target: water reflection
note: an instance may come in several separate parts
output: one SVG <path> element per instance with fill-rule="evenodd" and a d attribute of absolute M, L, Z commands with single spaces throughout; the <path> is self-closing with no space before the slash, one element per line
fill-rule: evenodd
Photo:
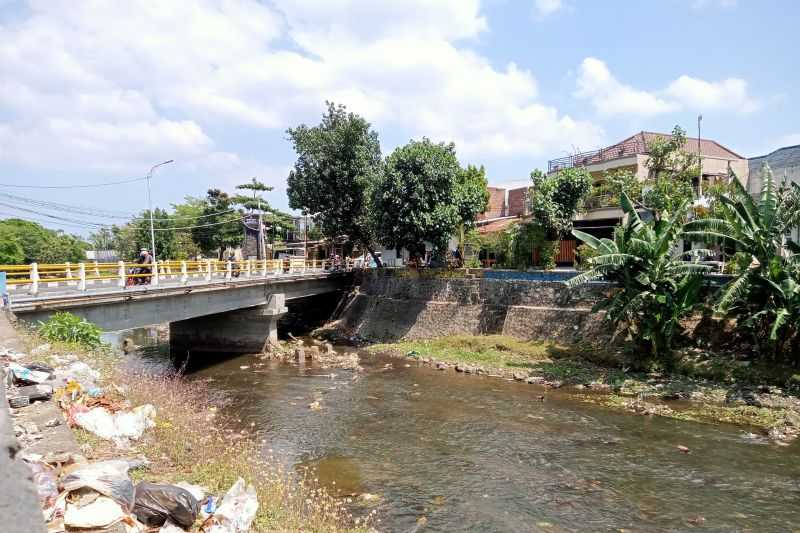
<path fill-rule="evenodd" d="M 418 519 L 426 516 L 425 531 L 680 531 L 695 528 L 711 531 L 791 531 L 800 518 L 797 506 L 800 494 L 798 446 L 780 448 L 746 437 L 741 429 L 731 426 L 713 426 L 623 414 L 576 402 L 567 392 L 555 391 L 539 402 L 542 389 L 527 385 L 406 366 L 394 360 L 392 369 L 383 371 L 384 359 L 368 363 L 363 377 L 357 378 L 349 371 L 290 366 L 268 362 L 259 368 L 257 358 L 244 356 L 225 359 L 216 356 L 190 364 L 187 379 L 213 378 L 212 386 L 227 393 L 232 401 L 230 414 L 247 425 L 254 421 L 266 440 L 264 454 L 271 450 L 293 467 L 312 466 L 320 480 L 339 495 L 369 493 L 381 495 L 377 507 L 385 531 L 407 531 L 419 526 Z M 165 354 L 156 336 L 132 337 L 144 347 L 136 364 L 163 365 Z M 691 454 L 678 453 L 677 445 L 689 446 Z M 319 401 L 319 411 L 308 408 L 313 401 Z"/>

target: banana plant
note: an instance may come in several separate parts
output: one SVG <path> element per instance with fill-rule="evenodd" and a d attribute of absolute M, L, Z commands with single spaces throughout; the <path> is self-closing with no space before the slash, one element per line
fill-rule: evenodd
<path fill-rule="evenodd" d="M 682 252 L 682 223 L 689 209 L 688 200 L 681 203 L 674 213 L 663 212 L 658 221 L 644 222 L 626 193 L 622 193 L 620 203 L 625 215 L 624 223 L 616 228 L 613 239 L 600 239 L 579 230 L 573 230 L 573 235 L 585 243 L 597 254 L 588 260 L 590 269 L 567 281 L 569 289 L 601 278 L 616 285 L 611 297 L 595 305 L 595 310 L 605 310 L 607 319 L 624 328 L 639 348 L 640 362 L 646 364 L 657 361 L 668 367 L 673 364 L 672 345 L 680 320 L 692 312 L 699 303 L 704 274 L 713 268 L 701 262 L 700 258 L 712 252 L 704 249 Z"/>
<path fill-rule="evenodd" d="M 784 352 L 797 343 L 800 309 L 796 304 L 797 285 L 800 280 L 800 246 L 785 235 L 800 223 L 800 188 L 795 183 L 788 187 L 778 187 L 770 169 L 766 164 L 762 170 L 762 186 L 758 202 L 751 197 L 732 173 L 732 192 L 719 198 L 722 217 L 693 220 L 684 226 L 683 237 L 689 240 L 720 246 L 726 251 L 743 252 L 751 258 L 750 264 L 720 291 L 715 311 L 721 316 L 736 316 L 742 325 L 751 331 L 757 344 L 765 342 L 771 346 L 775 353 Z"/>

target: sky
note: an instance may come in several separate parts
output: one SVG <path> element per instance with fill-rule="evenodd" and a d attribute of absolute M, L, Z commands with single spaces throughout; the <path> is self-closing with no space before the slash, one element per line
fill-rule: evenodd
<path fill-rule="evenodd" d="M 454 142 L 461 163 L 484 165 L 491 185 L 525 185 L 533 168 L 546 168 L 547 160 L 612 144 L 641 130 L 669 132 L 677 123 L 696 136 L 697 114 L 703 113 L 702 134 L 749 158 L 800 141 L 799 97 L 795 26 L 800 17 L 800 2 L 771 0 L 393 0 L 0 0 L 0 185 L 0 191 L 35 199 L 135 213 L 148 207 L 144 181 L 107 187 L 78 189 L 38 189 L 7 186 L 55 186 L 102 183 L 144 176 L 152 165 L 173 158 L 175 162 L 158 169 L 152 182 L 153 204 L 163 207 L 216 186 L 226 190 L 255 176 L 276 188 L 266 196 L 275 207 L 288 208 L 284 184 L 295 157 L 285 129 L 318 122 L 329 99 L 368 119 L 379 134 L 384 155 L 412 139 Z M 0 204 L 0 219 L 16 211 Z M 15 212 L 24 217 L 46 221 L 37 214 Z M 78 226 L 63 226 L 66 231 L 87 233 Z"/>

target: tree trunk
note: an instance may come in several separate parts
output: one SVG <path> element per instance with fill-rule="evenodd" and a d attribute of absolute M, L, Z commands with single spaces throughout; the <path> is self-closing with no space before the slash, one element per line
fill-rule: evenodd
<path fill-rule="evenodd" d="M 372 257 L 376 264 L 377 268 L 382 268 L 383 264 L 381 260 L 376 254 L 374 250 L 371 246 L 367 246 L 368 251 Z"/>

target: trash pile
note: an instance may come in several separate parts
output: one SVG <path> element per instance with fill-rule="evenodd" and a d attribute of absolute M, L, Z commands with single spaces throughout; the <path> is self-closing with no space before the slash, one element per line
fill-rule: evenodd
<path fill-rule="evenodd" d="M 134 485 L 128 474 L 128 470 L 147 466 L 145 460 L 109 460 L 90 463 L 79 455 L 57 458 L 50 458 L 29 454 L 22 458 L 31 469 L 49 533 L 87 531 L 109 533 L 175 533 L 189 530 L 197 524 L 197 531 L 208 533 L 242 533 L 248 531 L 258 508 L 258 504 L 254 487 L 246 485 L 240 477 L 220 501 L 202 487 L 185 483 L 171 484 L 156 484 L 143 481 Z"/>
<path fill-rule="evenodd" d="M 191 530 L 209 533 L 242 533 L 249 530 L 259 507 L 255 489 L 240 478 L 223 497 L 210 494 L 202 487 L 186 483 L 158 484 L 143 481 L 135 485 L 129 476 L 129 470 L 147 467 L 147 459 L 115 459 L 90 462 L 80 453 L 48 453 L 44 455 L 27 451 L 21 457 L 31 470 L 49 533 L 71 532 L 138 533 L 174 533 Z M 48 427 L 66 424 L 84 429 L 124 450 L 155 425 L 156 408 L 149 404 L 132 407 L 125 397 L 124 391 L 115 385 L 100 387 L 100 373 L 75 357 L 51 355 L 48 359 L 58 365 L 56 369 L 43 363 L 22 363 L 26 355 L 0 348 L 0 365 L 4 368 L 9 402 L 15 417 L 24 414 L 33 402 L 55 401 L 64 416 L 47 422 Z M 41 431 L 31 422 L 21 422 L 14 430 L 23 445 L 42 439 Z M 31 351 L 31 355 L 43 355 L 51 347 L 44 345 Z"/>
<path fill-rule="evenodd" d="M 261 356 L 264 358 L 274 358 L 286 362 L 295 362 L 303 365 L 306 361 L 311 361 L 320 368 L 337 368 L 362 371 L 358 354 L 354 352 L 338 353 L 330 342 L 324 342 L 313 338 L 307 346 L 303 339 L 296 338 L 290 335 L 290 341 L 283 343 L 279 346 L 270 346 L 269 351 Z"/>

